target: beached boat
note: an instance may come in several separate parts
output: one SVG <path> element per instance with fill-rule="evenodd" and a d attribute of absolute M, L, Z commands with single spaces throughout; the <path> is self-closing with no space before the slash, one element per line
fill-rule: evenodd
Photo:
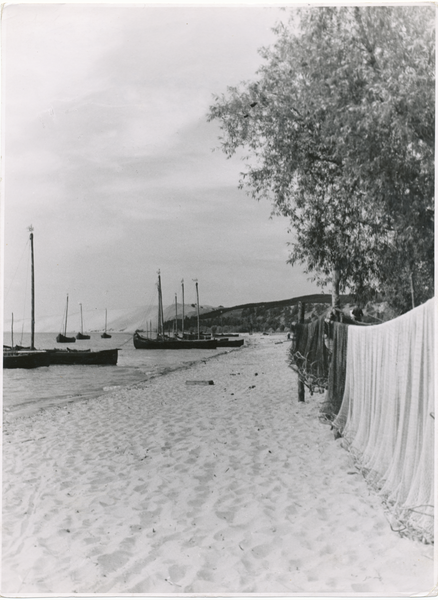
<path fill-rule="evenodd" d="M 159 270 L 158 275 L 158 281 L 157 285 L 158 291 L 158 314 L 156 338 L 148 334 L 146 335 L 140 330 L 136 330 L 133 335 L 133 341 L 135 349 L 160 350 L 209 349 L 215 349 L 217 346 L 217 340 L 212 340 L 200 339 L 199 330 L 199 295 L 198 298 L 198 339 L 185 339 L 183 331 L 180 338 L 176 330 L 174 337 L 164 334 L 164 315 L 162 299 L 161 276 Z M 184 295 L 183 297 L 183 307 L 184 305 Z"/>
<path fill-rule="evenodd" d="M 90 339 L 90 335 L 84 334 L 83 331 L 83 320 L 82 305 L 80 302 L 80 309 L 81 325 L 81 329 L 76 336 L 76 339 L 79 340 L 86 340 Z"/>
<path fill-rule="evenodd" d="M 3 368 L 8 369 L 14 369 L 19 368 L 28 369 L 41 367 L 50 365 L 50 356 L 46 351 L 32 350 L 17 350 L 10 347 L 3 347 Z"/>
<path fill-rule="evenodd" d="M 63 333 L 59 333 L 56 338 L 57 343 L 73 343 L 77 340 L 76 339 L 75 337 L 68 337 L 67 334 L 67 330 L 68 308 L 68 295 L 67 293 L 66 306 L 63 322 Z"/>
<path fill-rule="evenodd" d="M 216 339 L 217 345 L 219 347 L 240 347 L 244 345 L 244 340 L 242 339 L 232 339 L 224 338 L 220 337 L 222 338 Z"/>
<path fill-rule="evenodd" d="M 105 309 L 105 324 L 104 331 L 101 335 L 101 338 L 107 339 L 111 338 L 111 335 L 107 333 L 107 309 Z"/>
<path fill-rule="evenodd" d="M 12 313 L 11 332 L 11 346 L 3 346 L 3 368 L 7 369 L 18 368 L 28 369 L 46 366 L 50 365 L 50 356 L 44 351 L 36 350 L 34 345 L 35 327 L 35 296 L 34 291 L 35 287 L 34 274 L 33 232 L 32 226 L 29 227 L 30 235 L 31 259 L 31 343 L 29 347 L 25 348 L 18 346 L 14 346 L 13 335 L 13 315 Z"/>
<path fill-rule="evenodd" d="M 95 351 L 90 350 L 62 349 L 55 348 L 47 350 L 52 365 L 116 365 L 118 358 L 118 349 L 111 349 Z"/>

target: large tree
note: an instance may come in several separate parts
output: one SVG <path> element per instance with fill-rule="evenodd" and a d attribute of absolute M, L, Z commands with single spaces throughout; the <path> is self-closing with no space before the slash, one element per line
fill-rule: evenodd
<path fill-rule="evenodd" d="M 364 299 L 372 292 L 383 291 L 400 313 L 433 295 L 434 108 L 434 9 L 422 6 L 406 7 L 341 7 L 313 8 L 294 11 L 288 22 L 276 26 L 277 41 L 273 47 L 260 49 L 263 62 L 254 81 L 228 88 L 227 93 L 216 97 L 208 116 L 209 120 L 218 119 L 222 130 L 221 148 L 229 158 L 240 148 L 245 149 L 246 168 L 240 182 L 256 199 L 267 198 L 272 202 L 273 211 L 290 219 L 292 235 L 290 263 L 302 262 L 322 286 L 332 281 L 336 304 L 339 291 L 348 288 Z"/>

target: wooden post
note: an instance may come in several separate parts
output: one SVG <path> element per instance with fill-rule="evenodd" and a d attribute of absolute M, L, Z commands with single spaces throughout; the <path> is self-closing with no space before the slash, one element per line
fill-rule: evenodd
<path fill-rule="evenodd" d="M 298 379 L 298 401 L 301 402 L 305 402 L 305 390 L 303 381 L 299 378 Z M 298 323 L 304 323 L 305 305 L 303 302 L 299 302 L 298 305 Z"/>

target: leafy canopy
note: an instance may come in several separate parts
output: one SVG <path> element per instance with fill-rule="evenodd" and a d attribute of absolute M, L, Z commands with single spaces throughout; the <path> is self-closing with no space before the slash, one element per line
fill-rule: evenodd
<path fill-rule="evenodd" d="M 434 71 L 435 67 L 434 28 L 435 9 L 422 6 L 405 7 L 333 7 L 302 9 L 291 14 L 289 21 L 276 26 L 277 41 L 272 47 L 259 50 L 263 61 L 255 79 L 214 98 L 208 117 L 219 121 L 221 130 L 220 146 L 228 158 L 241 148 L 245 149 L 246 169 L 239 184 L 257 199 L 269 199 L 274 213 L 288 216 L 294 236 L 289 261 L 305 264 L 307 272 L 316 273 L 317 282 L 323 286 L 332 280 L 334 271 L 341 274 L 341 289 L 347 288 L 363 297 L 375 291 L 385 292 L 401 312 L 409 308 L 412 284 L 415 278 L 417 303 L 433 295 L 434 108 Z"/>

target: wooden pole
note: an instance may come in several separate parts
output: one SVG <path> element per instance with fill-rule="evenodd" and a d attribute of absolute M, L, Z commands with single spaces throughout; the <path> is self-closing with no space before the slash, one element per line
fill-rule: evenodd
<path fill-rule="evenodd" d="M 34 344 L 35 322 L 35 300 L 34 277 L 34 258 L 33 235 L 33 231 L 30 227 L 30 234 L 31 256 L 31 342 L 30 346 L 33 351 L 35 348 Z"/>
<path fill-rule="evenodd" d="M 298 401 L 301 402 L 305 402 L 305 390 L 304 383 L 299 377 L 298 380 Z M 298 323 L 304 323 L 305 305 L 304 303 L 300 301 L 298 304 Z"/>
<path fill-rule="evenodd" d="M 198 288 L 198 284 L 197 280 L 195 284 L 196 286 L 197 305 L 197 338 L 199 341 L 200 337 L 200 328 L 199 309 L 199 295 Z"/>
<path fill-rule="evenodd" d="M 184 340 L 184 321 L 185 317 L 184 308 L 184 279 L 181 280 L 182 290 L 182 337 Z"/>

